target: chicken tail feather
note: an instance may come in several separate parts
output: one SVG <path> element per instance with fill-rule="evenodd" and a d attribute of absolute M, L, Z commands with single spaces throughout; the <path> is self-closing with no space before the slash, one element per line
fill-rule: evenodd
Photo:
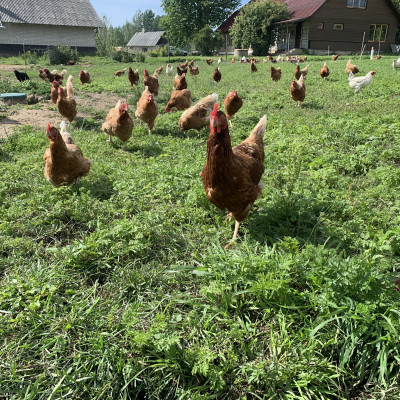
<path fill-rule="evenodd" d="M 251 139 L 256 140 L 258 141 L 263 139 L 266 130 L 267 120 L 267 118 L 265 114 L 260 120 L 253 130 L 249 137 Z"/>
<path fill-rule="evenodd" d="M 73 97 L 74 93 L 73 82 L 72 84 L 73 78 L 73 76 L 71 75 L 69 75 L 66 85 L 67 93 L 67 97 Z"/>

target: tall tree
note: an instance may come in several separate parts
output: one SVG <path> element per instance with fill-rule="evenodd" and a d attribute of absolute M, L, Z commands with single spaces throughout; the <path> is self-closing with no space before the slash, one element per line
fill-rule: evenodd
<path fill-rule="evenodd" d="M 183 46 L 192 40 L 195 34 L 206 26 L 216 27 L 222 23 L 232 12 L 240 6 L 240 0 L 162 0 L 162 6 L 166 15 L 162 18 L 162 26 L 167 32 L 168 37 L 171 43 L 178 46 Z"/>
<path fill-rule="evenodd" d="M 289 18 L 290 13 L 287 5 L 274 0 L 263 0 L 249 3 L 244 6 L 236 18 L 230 32 L 232 37 L 232 41 L 235 48 L 247 48 L 251 45 L 255 55 L 259 55 L 266 54 L 274 39 L 273 34 L 273 23 L 279 21 Z"/>
<path fill-rule="evenodd" d="M 150 10 L 147 10 L 143 13 L 143 17 L 142 24 L 146 31 L 154 31 L 154 22 L 155 16 L 154 12 Z"/>

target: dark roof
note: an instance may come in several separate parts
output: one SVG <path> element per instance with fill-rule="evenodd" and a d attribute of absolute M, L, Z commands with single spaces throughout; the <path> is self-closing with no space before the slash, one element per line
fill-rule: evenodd
<path fill-rule="evenodd" d="M 89 0 L 1 0 L 0 5 L 0 21 L 3 23 L 16 23 L 27 24 L 50 25 L 72 26 L 95 27 L 100 27 L 105 26 L 94 9 Z"/>
<path fill-rule="evenodd" d="M 280 23 L 291 22 L 303 20 L 308 18 L 312 16 L 327 0 L 287 0 L 286 3 L 290 11 L 290 19 L 283 21 L 278 22 Z"/>
<path fill-rule="evenodd" d="M 224 33 L 228 32 L 232 26 L 237 16 L 243 7 L 241 7 L 241 8 L 237 10 L 226 19 L 216 30 L 221 32 Z M 256 0 L 250 0 L 247 4 L 251 3 L 252 2 Z"/>
<path fill-rule="evenodd" d="M 130 40 L 127 45 L 129 47 L 139 46 L 142 47 L 142 46 L 147 47 L 156 46 L 161 38 L 165 32 L 166 31 L 156 31 L 154 32 L 138 32 L 134 34 L 134 35 Z"/>

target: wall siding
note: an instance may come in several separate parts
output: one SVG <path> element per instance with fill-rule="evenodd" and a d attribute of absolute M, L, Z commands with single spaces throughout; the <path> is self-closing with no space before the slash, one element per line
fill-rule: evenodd
<path fill-rule="evenodd" d="M 9 45 L 23 45 L 21 44 L 36 46 L 34 45 L 43 46 L 66 45 L 76 47 L 91 47 L 95 48 L 95 37 L 94 28 L 88 27 L 55 26 L 49 25 L 13 24 L 15 23 L 4 23 L 5 29 L 0 29 L 0 44 Z"/>
<path fill-rule="evenodd" d="M 390 51 L 390 43 L 395 43 L 395 38 L 398 21 L 397 17 L 385 0 L 367 0 L 367 9 L 351 8 L 347 8 L 347 0 L 328 0 L 321 8 L 316 11 L 310 19 L 309 44 L 309 49 L 325 49 L 329 46 L 332 51 L 338 50 L 347 51 L 360 51 L 364 31 L 366 46 L 365 51 L 369 51 L 371 47 L 378 48 L 378 42 L 368 42 L 369 30 L 371 24 L 388 24 L 388 29 L 386 42 L 381 44 L 381 51 Z M 344 25 L 343 31 L 334 31 L 332 25 L 336 23 L 340 23 Z M 316 28 L 318 22 L 323 22 L 325 27 L 321 30 Z"/>

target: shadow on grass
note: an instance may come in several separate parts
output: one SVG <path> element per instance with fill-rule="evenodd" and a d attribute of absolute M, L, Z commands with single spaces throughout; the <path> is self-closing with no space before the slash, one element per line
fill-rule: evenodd
<path fill-rule="evenodd" d="M 108 176 L 104 175 L 99 175 L 101 176 L 97 176 L 95 181 L 91 182 L 85 179 L 82 180 L 82 186 L 90 192 L 92 196 L 100 200 L 107 200 L 113 195 L 114 191 L 114 187 L 113 182 Z M 77 190 L 79 191 L 79 186 L 76 186 Z"/>
<path fill-rule="evenodd" d="M 296 238 L 302 247 L 308 243 L 316 245 L 326 243 L 326 246 L 333 248 L 339 248 L 350 250 L 351 244 L 344 241 L 342 236 L 333 229 L 331 229 L 321 220 L 321 216 L 329 210 L 331 205 L 324 202 L 318 202 L 310 198 L 296 198 L 290 199 L 283 199 L 263 208 L 258 208 L 256 203 L 247 218 L 248 230 L 251 236 L 260 243 L 265 244 L 270 241 L 272 244 L 281 241 L 286 237 Z"/>
<path fill-rule="evenodd" d="M 7 153 L 0 149 L 0 162 L 15 162 L 15 159 Z"/>
<path fill-rule="evenodd" d="M 131 153 L 140 153 L 145 157 L 147 158 L 152 157 L 157 157 L 161 154 L 163 150 L 160 146 L 156 145 L 133 145 L 128 142 L 127 143 L 125 149 L 126 152 Z M 116 149 L 118 147 L 116 146 L 115 146 Z M 113 146 L 114 147 L 114 143 Z"/>

